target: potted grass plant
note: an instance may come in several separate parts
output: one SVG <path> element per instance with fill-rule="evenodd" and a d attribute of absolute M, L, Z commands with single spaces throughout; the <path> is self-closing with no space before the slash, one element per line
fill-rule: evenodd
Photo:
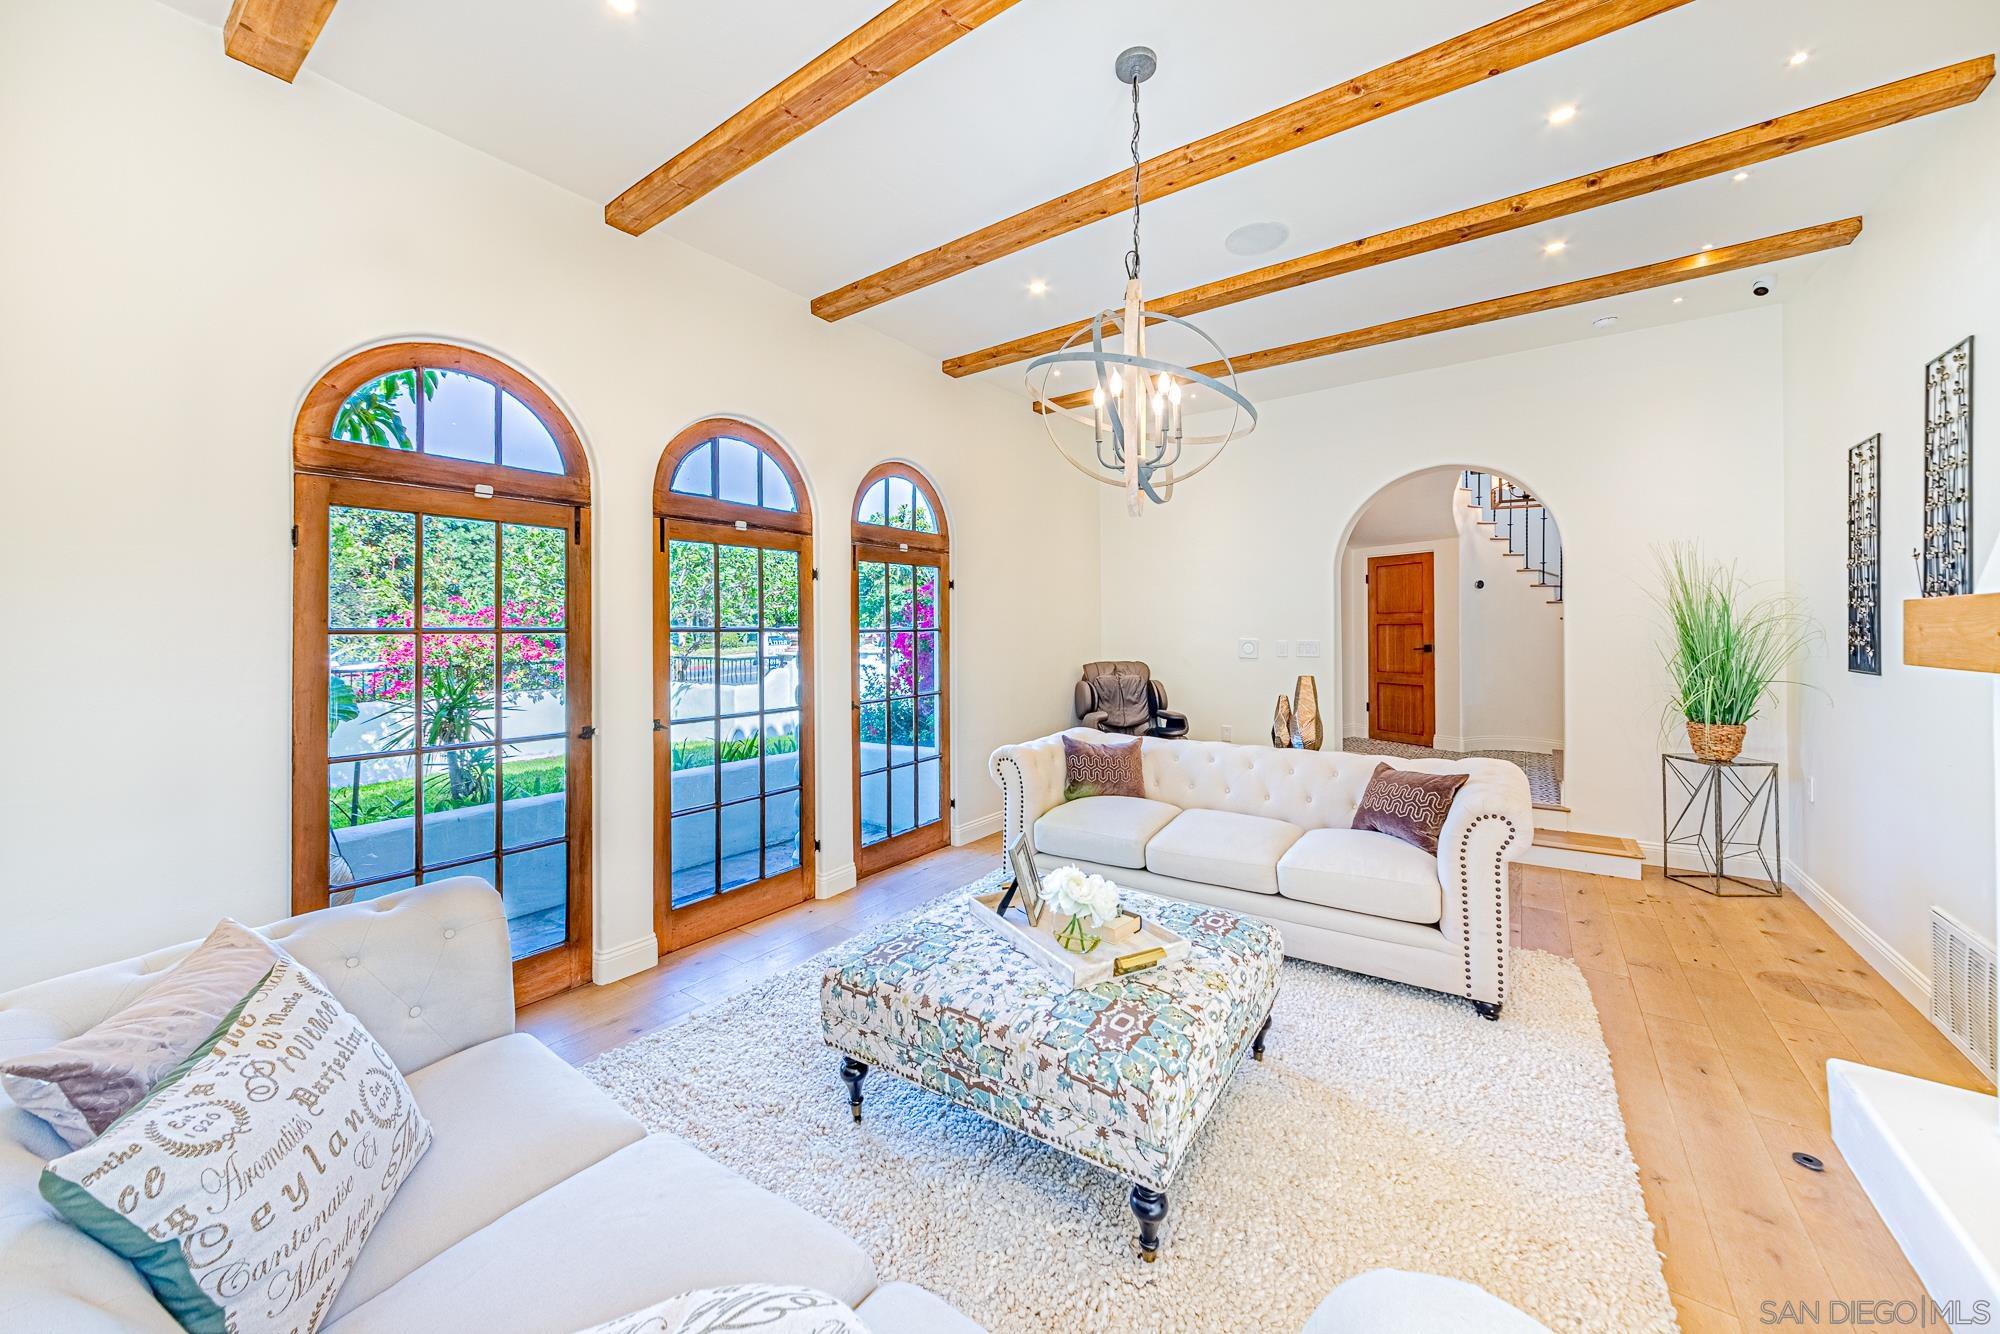
<path fill-rule="evenodd" d="M 1758 595 L 1732 565 L 1705 560 L 1696 546 L 1675 544 L 1659 554 L 1661 589 L 1657 599 L 1667 615 L 1669 636 L 1662 650 L 1674 690 L 1667 708 L 1682 715 L 1693 754 L 1704 761 L 1729 762 L 1740 753 L 1748 725 L 1799 651 L 1814 637 L 1813 625 L 1796 598 L 1783 594 Z"/>

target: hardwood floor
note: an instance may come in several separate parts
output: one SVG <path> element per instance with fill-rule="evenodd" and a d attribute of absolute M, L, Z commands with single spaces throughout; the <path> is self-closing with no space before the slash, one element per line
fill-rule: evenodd
<path fill-rule="evenodd" d="M 1668 1284 L 1684 1328 L 1694 1331 L 1758 1330 L 1765 1300 L 1913 1299 L 1921 1286 L 1829 1139 L 1824 1062 L 1836 1056 L 1990 1092 L 1973 1066 L 1798 898 L 1717 900 L 1648 869 L 1639 882 L 1519 865 L 1515 868 L 1514 942 L 1573 958 L 1587 978 L 1600 1013 L 1621 1103 Z M 655 969 L 607 987 L 586 987 L 523 1009 L 519 1025 L 574 1063 L 731 996 L 880 921 L 970 881 L 999 863 L 999 839 L 928 854 L 835 898 L 808 903 L 671 956 Z M 1794 1151 L 1818 1156 L 1826 1170 L 1815 1174 L 1791 1161 Z"/>

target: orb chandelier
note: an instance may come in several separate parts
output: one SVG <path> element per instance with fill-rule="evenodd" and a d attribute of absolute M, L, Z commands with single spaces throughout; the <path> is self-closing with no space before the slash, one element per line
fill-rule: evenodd
<path fill-rule="evenodd" d="M 1216 341 L 1188 320 L 1146 307 L 1141 286 L 1140 218 L 1141 210 L 1140 86 L 1157 71 L 1157 56 L 1147 47 L 1133 47 L 1119 54 L 1114 72 L 1132 93 L 1132 245 L 1125 258 L 1126 282 L 1123 306 L 1101 310 L 1058 350 L 1029 362 L 1025 375 L 1051 440 L 1063 457 L 1087 477 L 1126 490 L 1128 512 L 1139 516 L 1146 502 L 1167 503 L 1177 485 L 1208 467 L 1233 440 L 1255 429 L 1257 409 L 1239 390 L 1233 364 Z M 1213 358 L 1196 365 L 1148 353 L 1149 328 L 1186 346 L 1213 352 Z M 1064 394 L 1058 380 L 1067 365 L 1079 368 L 1086 389 Z M 1092 446 L 1084 449 L 1082 432 L 1056 429 L 1058 416 L 1089 427 Z M 1187 416 L 1227 429 L 1208 433 L 1187 431 Z"/>

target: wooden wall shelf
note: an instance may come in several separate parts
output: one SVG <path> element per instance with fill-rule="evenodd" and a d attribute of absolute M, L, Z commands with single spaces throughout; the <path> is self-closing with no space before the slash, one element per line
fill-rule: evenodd
<path fill-rule="evenodd" d="M 2000 593 L 1908 599 L 1904 604 L 1904 663 L 1908 665 L 2000 674 Z"/>

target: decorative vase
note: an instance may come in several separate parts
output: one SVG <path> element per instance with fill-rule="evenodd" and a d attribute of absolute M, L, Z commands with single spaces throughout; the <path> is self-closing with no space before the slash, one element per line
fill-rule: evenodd
<path fill-rule="evenodd" d="M 1057 942 L 1067 951 L 1086 955 L 1100 943 L 1100 937 L 1088 932 L 1081 916 L 1067 916 L 1055 934 Z"/>
<path fill-rule="evenodd" d="M 1281 694 L 1278 698 L 1272 724 L 1271 737 L 1273 746 L 1279 748 L 1288 748 L 1293 745 L 1294 725 L 1292 710 L 1287 696 Z"/>
<path fill-rule="evenodd" d="M 1317 703 L 1316 681 L 1312 675 L 1301 675 L 1297 680 L 1294 693 L 1293 719 L 1291 728 L 1292 744 L 1304 749 L 1317 750 L 1321 748 L 1323 737 L 1323 727 Z"/>
<path fill-rule="evenodd" d="M 1707 762 L 1724 763 L 1733 761 L 1741 752 L 1746 732 L 1746 724 L 1705 724 L 1690 720 L 1685 723 L 1691 748 L 1697 758 Z"/>

